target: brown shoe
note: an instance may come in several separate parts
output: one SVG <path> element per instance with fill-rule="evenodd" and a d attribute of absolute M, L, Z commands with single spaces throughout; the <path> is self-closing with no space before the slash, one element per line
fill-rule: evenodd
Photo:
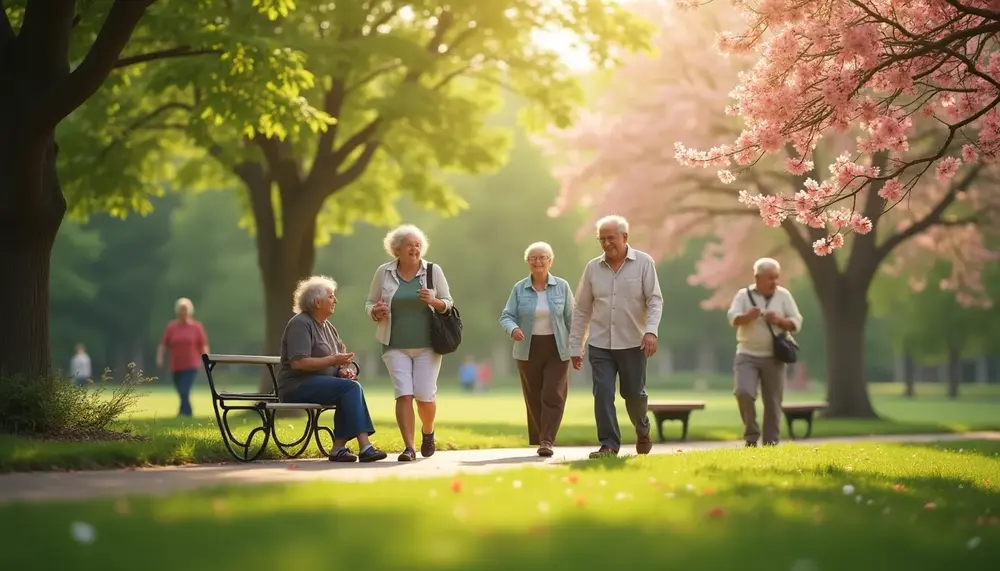
<path fill-rule="evenodd" d="M 553 448 L 551 444 L 547 442 L 544 442 L 538 447 L 537 452 L 538 456 L 543 457 L 551 457 L 554 453 Z"/>
<path fill-rule="evenodd" d="M 618 454 L 618 450 L 613 449 L 609 447 L 602 445 L 598 451 L 591 452 L 588 458 L 595 459 L 612 457 L 616 457 Z"/>
<path fill-rule="evenodd" d="M 636 444 L 636 450 L 638 454 L 649 454 L 652 448 L 652 441 L 650 435 L 646 434 L 647 435 L 638 436 Z"/>

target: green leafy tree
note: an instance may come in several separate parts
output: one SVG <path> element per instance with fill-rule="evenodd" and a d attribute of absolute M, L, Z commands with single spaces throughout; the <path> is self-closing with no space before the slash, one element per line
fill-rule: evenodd
<path fill-rule="evenodd" d="M 169 168 L 169 163 L 151 152 L 143 155 L 143 161 L 131 161 L 142 148 L 162 150 L 168 142 L 153 144 L 134 142 L 112 145 L 126 153 L 117 165 L 106 155 L 103 172 L 116 175 L 115 183 L 94 184 L 93 158 L 101 156 L 114 142 L 113 129 L 136 123 L 96 120 L 138 112 L 127 105 L 128 86 L 143 82 L 142 68 L 174 57 L 194 61 L 207 52 L 229 56 L 206 59 L 216 72 L 228 69 L 227 81 L 268 78 L 267 67 L 280 69 L 283 57 L 252 36 L 227 39 L 216 21 L 234 3 L 205 0 L 78 0 L 0 0 L 0 147 L 0 224 L 5 236 L 0 242 L 0 258 L 7 269 L 0 291 L 0 313 L 11 326 L 0 331 L 0 373 L 39 376 L 51 368 L 49 272 L 53 246 L 69 202 L 83 208 L 142 206 L 141 195 L 159 186 L 126 184 L 130 180 L 150 180 L 146 177 L 129 177 L 143 167 Z M 79 112 L 75 127 L 65 120 L 96 94 L 113 71 L 116 75 L 99 99 L 107 104 L 94 107 L 102 112 Z M 253 0 L 253 8 L 240 8 L 246 12 L 270 12 L 275 16 L 289 8 L 292 0 Z M 272 54 L 249 70 L 240 56 L 247 53 Z M 86 143 L 66 136 L 58 131 L 87 132 Z M 266 105 L 272 101 L 263 96 L 244 105 Z M 163 83 L 146 87 L 169 88 Z"/>
<path fill-rule="evenodd" d="M 398 221 L 395 199 L 407 194 L 419 205 L 454 213 L 465 206 L 442 175 L 451 172 L 481 173 L 497 169 L 505 159 L 509 132 L 485 121 L 497 108 L 501 89 L 513 90 L 529 103 L 525 115 L 530 125 L 566 125 L 582 94 L 578 82 L 560 56 L 535 42 L 539 31 L 571 32 L 599 66 L 613 64 L 617 53 L 643 47 L 649 32 L 645 23 L 610 0 L 455 0 L 330 2 L 302 0 L 270 20 L 233 4 L 215 18 L 197 43 L 190 38 L 190 18 L 151 21 L 148 34 L 159 41 L 211 50 L 215 43 L 232 44 L 220 58 L 186 58 L 147 64 L 134 76 L 123 76 L 108 90 L 107 106 L 93 111 L 97 118 L 119 113 L 129 117 L 118 130 L 130 142 L 115 147 L 131 157 L 121 164 L 144 165 L 150 156 L 170 154 L 171 140 L 165 131 L 194 143 L 203 157 L 185 157 L 179 180 L 211 180 L 211 176 L 234 176 L 240 181 L 256 242 L 264 292 L 266 349 L 275 352 L 290 309 L 288 301 L 296 281 L 313 272 L 317 246 L 358 220 L 381 224 Z M 190 12 L 214 13 L 221 9 L 196 2 Z M 139 195 L 148 176 L 137 174 L 133 185 Z M 132 102 L 132 109 L 119 111 L 119 101 Z M 246 38 L 256 39 L 243 50 Z"/>

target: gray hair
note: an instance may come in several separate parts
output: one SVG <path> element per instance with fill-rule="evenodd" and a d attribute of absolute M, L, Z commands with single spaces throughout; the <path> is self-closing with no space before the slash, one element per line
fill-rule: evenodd
<path fill-rule="evenodd" d="M 763 272 L 770 270 L 774 270 L 780 274 L 781 268 L 780 264 L 776 259 L 766 257 L 756 260 L 753 265 L 754 276 L 758 276 Z"/>
<path fill-rule="evenodd" d="M 595 228 L 599 232 L 602 227 L 609 224 L 616 224 L 619 233 L 626 234 L 629 232 L 629 223 L 625 218 L 619 215 L 608 215 L 600 218 L 595 224 Z"/>
<path fill-rule="evenodd" d="M 337 284 L 333 279 L 326 276 L 318 275 L 314 275 L 299 282 L 293 296 L 293 313 L 309 313 L 314 310 L 318 302 L 327 296 L 335 293 L 337 288 Z"/>
<path fill-rule="evenodd" d="M 545 254 L 551 259 L 554 259 L 554 253 L 550 245 L 543 241 L 539 241 L 531 244 L 527 247 L 524 253 L 524 259 L 526 263 L 531 252 L 537 250 L 541 250 Z"/>
<path fill-rule="evenodd" d="M 179 314 L 181 307 L 187 307 L 189 317 L 194 315 L 194 308 L 193 304 L 189 298 L 182 297 L 177 299 L 175 303 L 175 314 Z"/>
<path fill-rule="evenodd" d="M 395 228 L 387 233 L 383 241 L 383 245 L 386 252 L 392 257 L 397 257 L 397 253 L 406 239 L 410 237 L 415 237 L 421 242 L 421 258 L 425 255 L 429 246 L 429 242 L 426 236 L 417 226 L 410 224 L 404 224 Z"/>

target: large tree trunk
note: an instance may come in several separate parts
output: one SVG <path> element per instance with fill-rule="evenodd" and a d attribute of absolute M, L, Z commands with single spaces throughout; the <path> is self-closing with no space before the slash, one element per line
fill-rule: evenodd
<path fill-rule="evenodd" d="M 961 350 L 956 347 L 950 346 L 948 352 L 947 380 L 948 386 L 948 397 L 955 400 L 959 395 L 959 390 L 962 376 L 961 363 Z"/>
<path fill-rule="evenodd" d="M 903 372 L 905 387 L 904 396 L 911 398 L 915 397 L 915 391 L 916 377 L 915 364 L 913 358 L 908 351 L 904 350 L 902 357 L 903 361 Z"/>
<path fill-rule="evenodd" d="M 286 324 L 293 314 L 293 295 L 299 281 L 311 275 L 315 264 L 315 255 L 314 232 L 308 232 L 309 239 L 295 248 L 289 248 L 282 238 L 277 238 L 265 251 L 272 255 L 260 255 L 260 269 L 264 290 L 265 316 L 265 345 L 262 354 L 273 355 L 280 355 L 281 340 Z M 270 377 L 265 374 L 260 380 L 260 388 L 262 392 L 270 392 L 274 388 Z"/>
<path fill-rule="evenodd" d="M 825 415 L 832 418 L 878 418 L 868 394 L 865 370 L 865 328 L 868 311 L 866 292 L 853 292 L 842 283 L 836 289 L 836 294 L 830 299 L 821 300 L 823 309 L 827 348 L 827 394 L 828 408 Z"/>
<path fill-rule="evenodd" d="M 56 175 L 55 160 L 56 149 L 50 138 L 44 149 L 36 153 L 19 151 L 14 144 L 14 134 L 0 132 L 3 142 L 0 159 L 0 259 L 6 271 L 0 282 L 0 312 L 5 326 L 0 328 L 0 374 L 36 377 L 51 373 L 49 301 L 49 271 L 52 248 L 66 210 L 66 204 Z M 41 191 L 23 188 L 41 184 Z"/>

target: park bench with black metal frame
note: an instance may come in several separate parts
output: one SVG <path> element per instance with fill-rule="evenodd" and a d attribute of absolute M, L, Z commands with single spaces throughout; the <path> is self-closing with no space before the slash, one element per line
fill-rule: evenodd
<path fill-rule="evenodd" d="M 648 411 L 653 413 L 657 425 L 659 441 L 666 442 L 663 431 L 663 422 L 670 420 L 674 420 L 682 423 L 682 430 L 681 441 L 687 441 L 689 419 L 692 411 L 697 410 L 705 410 L 706 404 L 701 401 L 657 401 L 648 403 L 647 407 Z"/>
<path fill-rule="evenodd" d="M 319 423 L 320 416 L 325 412 L 335 410 L 337 406 L 308 403 L 280 402 L 277 396 L 276 368 L 280 363 L 280 357 L 274 356 L 203 354 L 202 358 L 213 399 L 213 406 L 218 426 L 225 446 L 234 459 L 243 462 L 251 462 L 259 458 L 272 440 L 282 455 L 289 458 L 299 458 L 314 439 L 321 453 L 328 456 L 331 451 L 323 443 L 319 435 L 326 434 L 331 438 L 331 448 L 334 436 L 332 429 Z M 267 369 L 275 391 L 268 393 L 218 392 L 213 374 L 215 367 L 220 364 L 245 365 L 264 365 Z M 301 436 L 293 442 L 283 442 L 279 437 L 275 420 L 277 412 L 283 410 L 300 410 L 306 412 L 306 425 Z M 229 414 L 234 411 L 255 414 L 261 424 L 252 429 L 243 441 L 235 435 L 230 427 Z M 258 447 L 252 442 L 259 434 L 263 440 Z M 360 376 L 360 368 L 356 363 L 352 363 L 356 373 Z"/>
<path fill-rule="evenodd" d="M 807 427 L 805 434 L 802 439 L 809 439 L 812 433 L 814 414 L 827 408 L 827 403 L 823 402 L 805 402 L 803 403 L 796 403 L 782 404 L 782 411 L 786 419 L 789 435 L 792 440 L 797 439 L 793 429 L 793 421 L 798 420 L 805 420 Z"/>

